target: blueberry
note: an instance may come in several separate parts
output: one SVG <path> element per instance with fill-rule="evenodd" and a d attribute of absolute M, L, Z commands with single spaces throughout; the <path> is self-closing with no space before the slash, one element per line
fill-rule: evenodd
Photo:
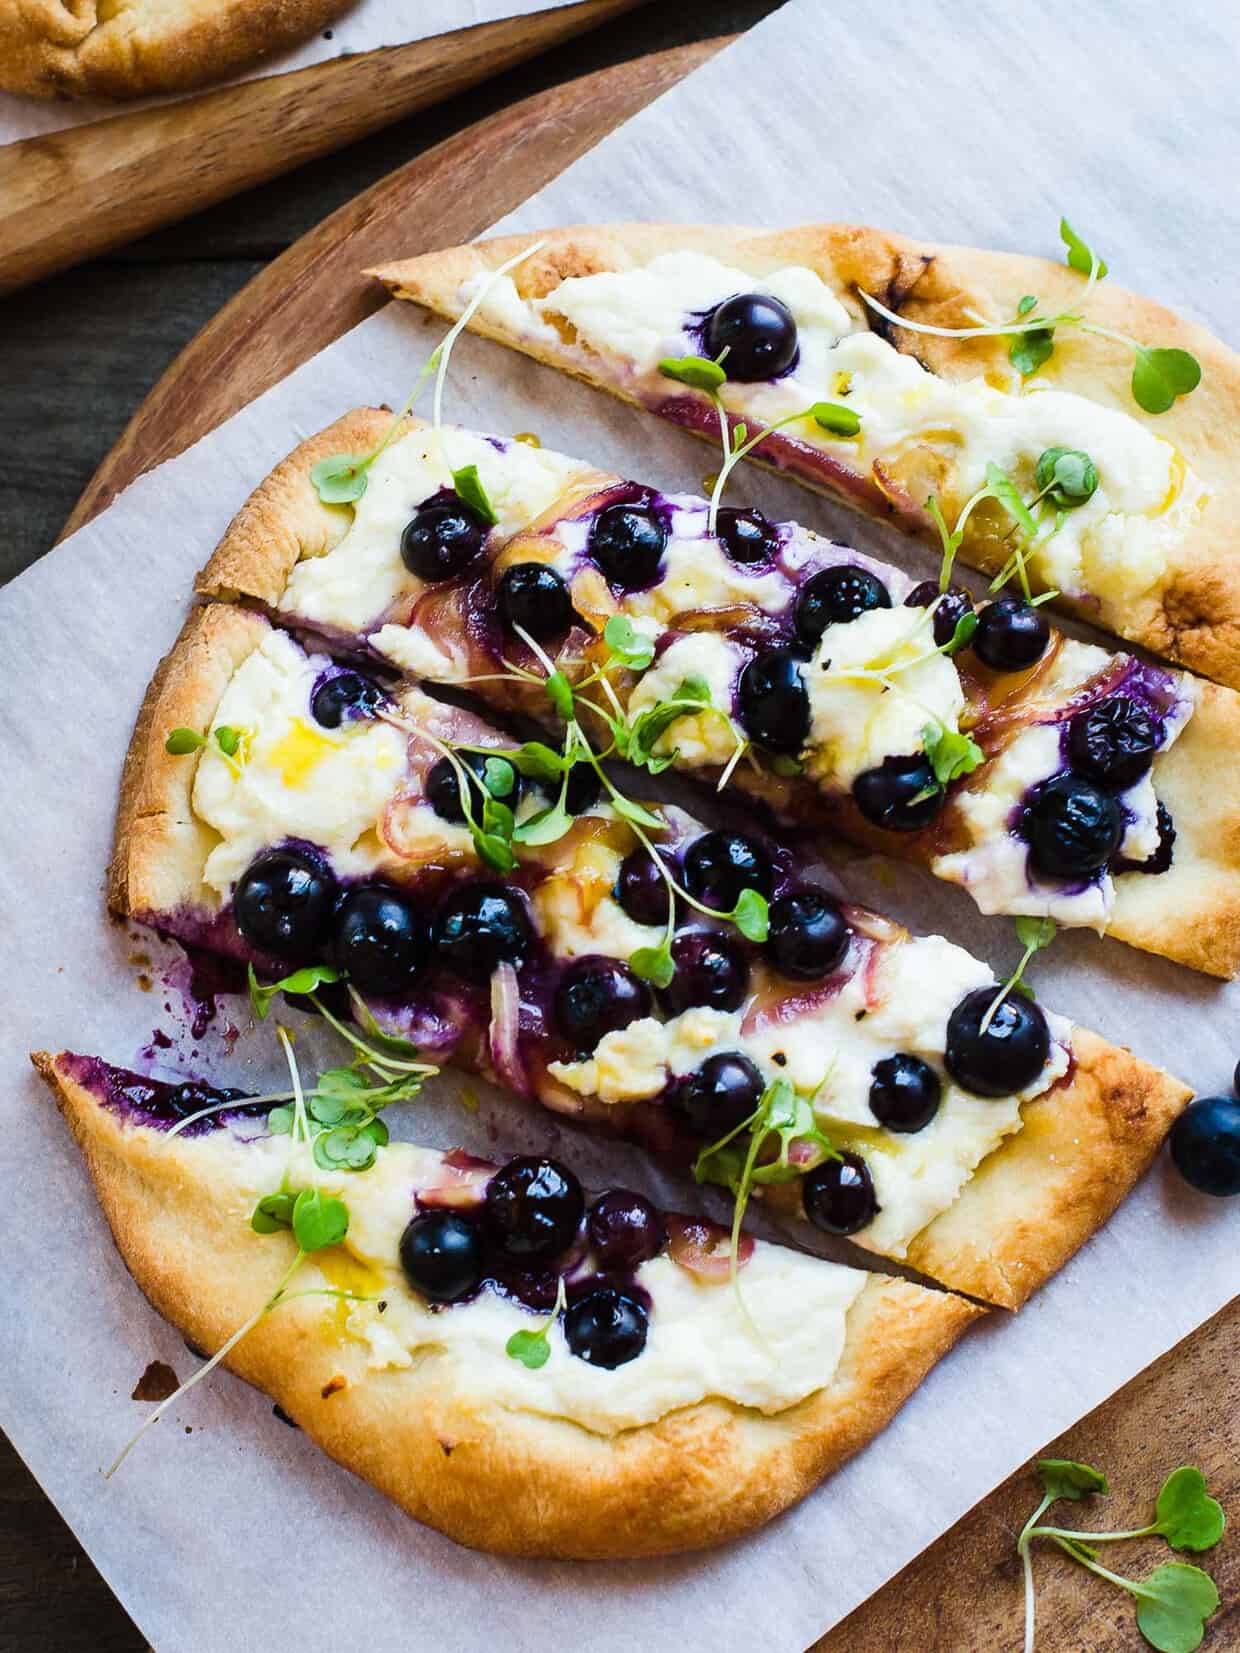
<path fill-rule="evenodd" d="M 430 1301 L 439 1303 L 456 1301 L 472 1293 L 480 1284 L 484 1267 L 482 1237 L 475 1224 L 460 1214 L 445 1210 L 428 1212 L 414 1217 L 405 1228 L 400 1241 L 399 1252 L 402 1268 L 411 1285 Z"/>
<path fill-rule="evenodd" d="M 749 965 L 741 947 L 726 936 L 707 931 L 691 931 L 675 938 L 671 950 L 676 973 L 660 997 L 669 1014 L 676 1015 L 692 1008 L 703 1006 L 722 1011 L 737 1010 L 744 1001 L 749 985 Z"/>
<path fill-rule="evenodd" d="M 721 364 L 729 381 L 754 382 L 773 379 L 786 372 L 796 360 L 798 349 L 797 329 L 793 315 L 785 304 L 771 295 L 751 292 L 733 296 L 716 306 L 707 316 L 702 331 L 703 353 L 714 361 L 727 351 Z"/>
<path fill-rule="evenodd" d="M 941 591 L 938 580 L 927 580 L 916 585 L 905 598 L 905 606 L 925 608 L 937 602 L 932 627 L 935 645 L 941 648 L 946 646 L 952 639 L 959 621 L 974 610 L 972 594 L 966 589 L 953 584 Z"/>
<path fill-rule="evenodd" d="M 308 960 L 322 943 L 337 892 L 334 878 L 319 860 L 300 851 L 290 849 L 267 851 L 254 860 L 238 882 L 233 899 L 235 920 L 242 936 L 256 948 L 283 958 Z"/>
<path fill-rule="evenodd" d="M 428 772 L 425 784 L 425 796 L 437 815 L 451 823 L 463 823 L 464 819 L 457 766 L 446 756 L 437 761 Z M 467 773 L 470 807 L 476 821 L 480 821 L 485 799 L 484 779 L 487 753 L 458 751 L 455 755 L 457 762 Z M 512 776 L 512 787 L 501 800 L 508 808 L 516 810 L 523 790 L 521 778 L 514 765 L 509 765 Z"/>
<path fill-rule="evenodd" d="M 1142 862 L 1118 856 L 1111 863 L 1111 871 L 1116 874 L 1135 872 L 1155 875 L 1165 873 L 1172 864 L 1177 833 L 1171 813 L 1160 799 L 1157 804 L 1156 819 L 1158 834 L 1158 843 L 1152 855 Z"/>
<path fill-rule="evenodd" d="M 770 906 L 767 955 L 776 970 L 786 977 L 801 980 L 819 980 L 831 973 L 840 963 L 848 946 L 849 928 L 837 904 L 819 890 L 806 889 L 778 897 Z"/>
<path fill-rule="evenodd" d="M 742 834 L 712 830 L 693 841 L 684 857 L 683 872 L 684 884 L 690 895 L 714 911 L 731 913 L 744 890 L 752 889 L 768 898 L 771 892 L 773 873 L 769 857 L 760 844 Z"/>
<path fill-rule="evenodd" d="M 937 1073 L 928 1063 L 915 1055 L 903 1052 L 880 1060 L 873 1067 L 869 1098 L 870 1109 L 880 1124 L 895 1132 L 910 1133 L 922 1130 L 935 1116 L 941 1100 L 941 1082 Z"/>
<path fill-rule="evenodd" d="M 978 613 L 978 624 L 971 640 L 972 650 L 984 664 L 997 672 L 1013 672 L 1029 668 L 1041 658 L 1049 642 L 1051 629 L 1042 611 L 1019 597 L 1008 596 L 984 605 Z"/>
<path fill-rule="evenodd" d="M 588 553 L 611 586 L 621 590 L 636 590 L 649 586 L 656 580 L 668 537 L 668 530 L 660 514 L 651 505 L 638 503 L 616 503 L 606 507 L 596 516 L 589 533 Z"/>
<path fill-rule="evenodd" d="M 803 585 L 796 600 L 794 619 L 798 635 L 807 646 L 817 645 L 828 625 L 851 622 L 867 612 L 891 607 L 891 596 L 882 581 L 870 571 L 851 565 L 838 565 L 818 571 Z"/>
<path fill-rule="evenodd" d="M 269 1103 L 248 1107 L 244 1106 L 248 1093 L 233 1087 L 216 1087 L 201 1081 L 190 1080 L 162 1088 L 157 1093 L 153 1088 L 149 1099 L 142 1103 L 143 1110 L 159 1118 L 181 1120 L 223 1103 L 234 1102 L 238 1104 L 238 1112 L 265 1114 L 269 1109 Z"/>
<path fill-rule="evenodd" d="M 579 760 L 570 768 L 565 797 L 565 807 L 569 815 L 577 816 L 586 812 L 597 804 L 601 795 L 602 785 L 595 767 L 588 760 Z"/>
<path fill-rule="evenodd" d="M 1116 852 L 1124 832 L 1123 812 L 1114 797 L 1092 782 L 1069 772 L 1053 777 L 1032 790 L 1026 797 L 1018 825 L 1019 834 L 1029 843 L 1031 864 L 1038 873 L 1053 879 L 1085 880 L 1106 866 Z"/>
<path fill-rule="evenodd" d="M 574 619 L 573 603 L 567 583 L 555 569 L 546 563 L 527 562 L 510 566 L 503 572 L 498 591 L 498 609 L 502 623 L 510 629 L 519 628 L 540 641 L 557 638 L 568 630 Z"/>
<path fill-rule="evenodd" d="M 373 883 L 361 886 L 347 893 L 337 909 L 332 953 L 334 961 L 362 993 L 393 994 L 407 988 L 425 961 L 427 952 L 427 928 L 416 905 L 405 893 Z"/>
<path fill-rule="evenodd" d="M 613 959 L 598 956 L 578 959 L 565 968 L 555 991 L 553 1008 L 556 1025 L 577 1051 L 592 1051 L 606 1034 L 623 1028 L 650 1011 L 650 991 L 625 964 Z"/>
<path fill-rule="evenodd" d="M 804 656 L 799 649 L 781 646 L 767 650 L 750 661 L 741 673 L 737 690 L 739 718 L 747 734 L 758 743 L 778 752 L 794 753 L 802 747 L 809 733 L 810 713 L 809 695 L 802 676 Z"/>
<path fill-rule="evenodd" d="M 684 1078 L 671 1094 L 671 1105 L 693 1133 L 707 1140 L 716 1140 L 738 1127 L 755 1112 L 765 1088 L 761 1072 L 749 1058 L 740 1052 L 723 1052 L 707 1058 L 699 1068 Z"/>
<path fill-rule="evenodd" d="M 716 533 L 727 555 L 736 563 L 747 565 L 769 562 L 775 551 L 778 540 L 775 529 L 762 513 L 755 508 L 738 508 L 724 507 L 717 512 Z"/>
<path fill-rule="evenodd" d="M 802 1184 L 802 1198 L 807 1218 L 820 1230 L 835 1235 L 851 1235 L 869 1224 L 880 1211 L 870 1171 L 864 1160 L 854 1152 L 844 1152 L 839 1159 L 829 1159 L 806 1175 Z"/>
<path fill-rule="evenodd" d="M 615 888 L 615 898 L 625 913 L 636 923 L 653 926 L 667 924 L 669 909 L 670 891 L 653 858 L 643 848 L 630 852 L 620 865 Z"/>
<path fill-rule="evenodd" d="M 632 1297 L 613 1286 L 605 1285 L 597 1288 L 580 1298 L 567 1309 L 563 1318 L 564 1337 L 571 1353 L 593 1365 L 614 1370 L 640 1355 L 645 1346 L 648 1329 L 648 1317 L 645 1309 Z"/>
<path fill-rule="evenodd" d="M 860 773 L 853 782 L 852 793 L 860 813 L 871 823 L 886 830 L 908 832 L 921 830 L 936 818 L 944 804 L 944 794 L 936 779 L 933 768 L 924 754 L 887 757 L 878 767 Z"/>
<path fill-rule="evenodd" d="M 529 1258 L 544 1257 L 565 1251 L 575 1237 L 585 1209 L 584 1193 L 576 1177 L 558 1162 L 550 1158 L 520 1157 L 505 1164 L 488 1182 L 484 1198 L 484 1213 L 488 1232 L 494 1244 L 508 1257 Z"/>
<path fill-rule="evenodd" d="M 1240 1062 L 1238 1062 L 1233 1074 L 1233 1096 L 1240 1100 Z"/>
<path fill-rule="evenodd" d="M 945 1065 L 951 1077 L 964 1089 L 979 1096 L 998 1097 L 1018 1093 L 1032 1084 L 1044 1070 L 1050 1047 L 1049 1029 L 1042 1009 L 1014 991 L 1006 996 L 983 1032 L 982 1027 L 999 990 L 991 986 L 971 991 L 953 1010 L 947 1028 Z"/>
<path fill-rule="evenodd" d="M 630 1271 L 656 1256 L 665 1247 L 667 1236 L 662 1217 L 656 1207 L 643 1195 L 624 1189 L 615 1189 L 604 1194 L 589 1211 L 587 1235 L 601 1269 L 612 1271 Z"/>
<path fill-rule="evenodd" d="M 1169 1141 L 1172 1158 L 1181 1175 L 1194 1189 L 1218 1197 L 1229 1197 L 1240 1194 L 1240 1103 L 1232 1097 L 1216 1096 L 1193 1100 L 1172 1126 Z"/>
<path fill-rule="evenodd" d="M 1074 769 L 1112 791 L 1131 787 L 1146 775 L 1151 768 L 1161 733 L 1158 722 L 1143 705 L 1128 696 L 1116 695 L 1097 703 L 1076 715 L 1069 724 L 1068 751 Z"/>
<path fill-rule="evenodd" d="M 444 490 L 427 501 L 419 508 L 402 533 L 400 548 L 402 561 L 409 572 L 428 583 L 443 582 L 460 574 L 481 552 L 487 530 L 486 525 L 454 491 Z"/>
<path fill-rule="evenodd" d="M 458 976 L 477 983 L 485 983 L 500 963 L 520 965 L 531 943 L 532 929 L 524 902 L 517 892 L 496 884 L 471 884 L 446 900 L 435 920 L 433 939 L 438 961 Z"/>
<path fill-rule="evenodd" d="M 311 714 L 321 727 L 336 729 L 343 722 L 369 718 L 388 698 L 379 683 L 355 670 L 349 669 L 340 671 L 319 681 L 311 697 Z"/>

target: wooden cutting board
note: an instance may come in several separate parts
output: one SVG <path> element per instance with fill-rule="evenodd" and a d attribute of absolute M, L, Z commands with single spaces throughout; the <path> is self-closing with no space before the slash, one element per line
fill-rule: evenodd
<path fill-rule="evenodd" d="M 378 183 L 307 234 L 244 288 L 189 345 L 150 394 L 92 480 L 64 531 L 87 522 L 139 473 L 178 453 L 381 305 L 385 295 L 358 272 L 384 255 L 414 253 L 469 240 L 551 179 L 570 162 L 727 43 L 719 39 L 650 56 L 552 89 L 469 128 Z M 1113 1528 L 1143 1525 L 1163 1475 L 1181 1463 L 1197 1463 L 1240 1524 L 1240 1305 L 1238 1301 L 1140 1376 L 1043 1453 L 1094 1462 L 1111 1476 L 1115 1491 L 1104 1523 Z M 1023 1604 L 1013 1538 L 1038 1499 L 1035 1478 L 1025 1470 L 1001 1487 L 823 1640 L 813 1653 L 1006 1653 L 1022 1646 Z M 1039 1565 L 1039 1653 L 1104 1653 L 1143 1648 L 1127 1597 L 1049 1554 Z M 1206 1559 L 1226 1603 L 1240 1598 L 1240 1543 L 1230 1536 Z M 1240 1607 L 1214 1619 L 1205 1648 L 1240 1648 Z M 1124 1548 L 1118 1567 L 1139 1574 L 1170 1554 L 1151 1541 Z M 1133 1280 L 1133 1314 L 1144 1312 L 1142 1281 Z M 1080 1507 L 1083 1525 L 1104 1525 L 1093 1511 Z M 956 1460 L 944 1458 L 942 1476 L 950 1483 Z M 831 1498 L 829 1482 L 816 1496 Z"/>

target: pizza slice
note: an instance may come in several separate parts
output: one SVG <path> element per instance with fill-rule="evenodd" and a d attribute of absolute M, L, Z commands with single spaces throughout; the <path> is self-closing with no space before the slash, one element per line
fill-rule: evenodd
<path fill-rule="evenodd" d="M 197 583 L 206 597 L 258 600 L 284 624 L 420 678 L 467 687 L 500 708 L 547 716 L 551 674 L 565 678 L 557 709 L 574 713 L 589 740 L 653 768 L 669 763 L 754 792 L 790 821 L 822 820 L 855 842 L 909 859 L 966 888 L 982 910 L 1093 928 L 1198 969 L 1230 977 L 1240 963 L 1240 812 L 1229 774 L 1240 738 L 1240 698 L 1234 690 L 1069 638 L 1047 623 L 1044 608 L 1007 596 L 980 605 L 950 579 L 916 584 L 900 570 L 791 524 L 687 495 L 669 495 L 532 446 L 359 409 L 295 450 L 245 504 Z M 338 504 L 324 500 L 323 466 L 364 466 L 365 489 Z"/>
<path fill-rule="evenodd" d="M 421 1060 L 479 1072 L 559 1113 L 624 1133 L 731 1191 L 741 1212 L 750 1196 L 976 1296 L 1016 1308 L 1104 1221 L 1148 1164 L 1189 1093 L 1176 1081 L 997 982 L 988 967 L 940 937 L 918 937 L 834 894 L 820 860 L 800 843 L 776 844 L 753 827 L 708 829 L 681 809 L 640 804 L 622 792 L 589 752 L 516 742 L 473 714 L 314 651 L 244 607 L 217 603 L 196 611 L 148 691 L 126 765 L 109 895 L 114 909 L 170 935 L 254 966 L 259 1013 L 279 986 L 304 997 L 359 1051 L 378 1033 L 416 1047 Z"/>
<path fill-rule="evenodd" d="M 1064 224 L 1068 263 L 921 243 L 871 228 L 823 224 L 772 232 L 712 226 L 632 225 L 555 229 L 538 238 L 502 238 L 387 264 L 373 272 L 394 293 L 453 319 L 476 303 L 472 327 L 717 442 L 722 421 L 735 448 L 744 423 L 754 457 L 936 546 L 939 534 L 927 501 L 962 532 L 961 556 L 991 575 L 1013 574 L 1016 551 L 1024 574 L 1069 611 L 1220 682 L 1240 688 L 1240 573 L 1235 418 L 1240 376 L 1236 356 L 1202 329 L 1104 279 L 1107 266 Z"/>
<path fill-rule="evenodd" d="M 77 1141 L 124 1262 L 151 1303 L 194 1344 L 264 1391 L 326 1452 L 420 1520 L 469 1545 L 499 1553 L 579 1558 L 659 1555 L 717 1544 L 771 1519 L 873 1438 L 982 1309 L 948 1295 L 746 1238 L 733 1281 L 709 1223 L 658 1211 L 644 1196 L 616 1188 L 588 1201 L 577 1176 L 555 1160 L 521 1157 L 502 1165 L 394 1141 L 369 1140 L 370 1158 L 359 1170 L 329 1165 L 315 1149 L 326 1133 L 299 1107 L 305 1130 L 272 1130 L 273 1104 L 195 1082 L 159 1081 L 72 1053 L 34 1055 Z"/>

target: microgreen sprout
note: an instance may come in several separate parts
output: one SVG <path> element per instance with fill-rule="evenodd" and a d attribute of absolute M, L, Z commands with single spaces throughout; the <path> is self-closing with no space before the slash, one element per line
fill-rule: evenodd
<path fill-rule="evenodd" d="M 409 414 L 427 378 L 438 369 L 443 348 L 441 344 L 423 365 L 405 402 L 394 415 L 381 439 L 367 454 L 337 453 L 327 456 L 311 467 L 310 478 L 320 501 L 328 505 L 354 504 L 367 490 L 370 469 L 390 444 L 403 421 Z"/>
<path fill-rule="evenodd" d="M 980 1031 L 984 1036 L 1001 1006 L 1013 990 L 1018 991 L 1030 999 L 1035 997 L 1033 990 L 1024 980 L 1024 972 L 1034 954 L 1050 946 L 1057 934 L 1057 924 L 1048 917 L 1019 916 L 1015 921 L 1016 934 L 1024 950 L 1013 973 L 1001 986 L 980 1024 Z"/>
<path fill-rule="evenodd" d="M 707 532 L 713 536 L 717 530 L 718 510 L 730 475 L 738 463 L 769 437 L 789 425 L 812 419 L 820 428 L 835 436 L 851 438 L 860 432 L 861 420 L 855 412 L 839 404 L 822 401 L 784 416 L 750 435 L 744 422 L 731 425 L 724 405 L 717 391 L 711 391 L 719 421 L 722 450 L 722 463 L 716 475 L 709 502 Z"/>
<path fill-rule="evenodd" d="M 170 755 L 179 756 L 210 748 L 213 739 L 217 751 L 235 776 L 239 776 L 246 754 L 247 730 L 221 724 L 213 730 L 210 739 L 192 728 L 180 726 L 170 731 L 165 742 L 165 749 Z"/>
<path fill-rule="evenodd" d="M 567 1306 L 565 1282 L 562 1274 L 558 1280 L 556 1300 L 549 1316 L 534 1329 L 521 1329 L 513 1333 L 506 1342 L 505 1353 L 529 1369 L 536 1370 L 545 1365 L 550 1356 L 549 1334 L 556 1321 Z"/>
<path fill-rule="evenodd" d="M 476 464 L 470 464 L 452 471 L 452 481 L 454 490 L 460 499 L 488 526 L 497 525 L 499 518 L 482 483 Z"/>

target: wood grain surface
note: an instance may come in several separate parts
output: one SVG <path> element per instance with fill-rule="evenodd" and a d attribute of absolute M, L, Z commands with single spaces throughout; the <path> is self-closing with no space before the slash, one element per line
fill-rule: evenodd
<path fill-rule="evenodd" d="M 634 6 L 639 0 L 580 0 L 574 4 L 254 80 L 149 110 L 132 113 L 0 147 L 0 294 L 48 275 L 338 148 L 414 110 L 426 107 Z"/>
<path fill-rule="evenodd" d="M 409 254 L 469 238 L 542 185 L 614 126 L 655 97 L 723 44 L 716 40 L 661 53 L 566 84 L 499 113 L 429 151 L 342 208 L 265 269 L 194 340 L 155 387 L 91 482 L 67 527 L 77 527 L 105 506 L 133 477 L 184 448 L 378 306 L 382 297 L 357 273 L 377 253 L 398 246 Z M 1078 1424 L 1043 1454 L 1094 1461 L 1112 1477 L 1113 1495 L 1104 1505 L 1073 1507 L 1080 1526 L 1121 1527 L 1146 1522 L 1162 1478 L 1181 1462 L 1199 1463 L 1216 1495 L 1240 1517 L 1240 1303 L 1235 1303 Z M 1022 1646 L 1023 1603 L 1013 1539 L 1039 1497 L 1036 1480 L 1028 1467 L 996 1491 L 815 1647 L 815 1653 L 1014 1653 Z M 1087 1576 L 1060 1555 L 1039 1556 L 1039 1653 L 1122 1653 L 1143 1648 L 1128 1597 Z M 1232 1533 L 1204 1561 L 1218 1583 L 1225 1605 L 1206 1633 L 1207 1651 L 1240 1647 L 1240 1543 Z M 1142 1541 L 1108 1557 L 1119 1570 L 1138 1573 L 1171 1555 L 1155 1541 Z M 1134 1280 L 1133 1313 L 1147 1312 L 1140 1282 Z M 950 1480 L 957 1460 L 945 1457 L 941 1474 Z M 962 1439 L 956 1451 L 963 1459 L 971 1443 Z"/>

